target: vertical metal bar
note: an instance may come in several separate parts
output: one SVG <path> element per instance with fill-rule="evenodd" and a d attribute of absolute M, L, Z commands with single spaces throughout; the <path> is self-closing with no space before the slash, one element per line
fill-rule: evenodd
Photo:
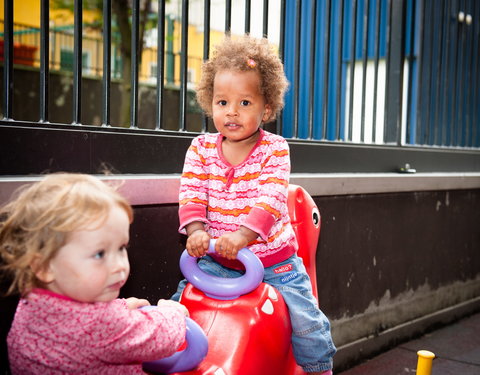
<path fill-rule="evenodd" d="M 434 129 L 434 145 L 441 145 L 443 140 L 442 123 L 440 115 L 441 113 L 440 96 L 444 88 L 442 77 L 443 77 L 444 66 L 446 54 L 444 42 L 446 30 L 446 26 L 448 22 L 448 15 L 445 11 L 445 0 L 443 2 L 439 16 L 439 34 L 440 32 L 439 41 L 439 45 L 440 51 L 436 62 L 438 67 L 437 75 L 434 79 L 435 84 L 434 99 L 433 123 Z"/>
<path fill-rule="evenodd" d="M 449 113 L 448 109 L 451 96 L 450 97 L 451 76 L 450 78 L 451 64 L 451 58 L 453 45 L 452 34 L 451 10 L 452 6 L 450 0 L 446 0 L 445 10 L 446 22 L 444 26 L 446 30 L 445 66 L 444 83 L 445 88 L 445 92 L 443 96 L 442 105 L 442 145 L 448 145 L 451 139 L 449 132 L 450 125 L 449 124 Z"/>
<path fill-rule="evenodd" d="M 366 87 L 367 64 L 368 52 L 368 30 L 369 32 L 368 24 L 369 4 L 369 0 L 364 0 L 363 29 L 363 39 L 362 54 L 363 58 L 362 65 L 363 63 L 362 84 L 362 97 L 361 101 L 362 105 L 361 116 L 361 142 L 363 143 L 365 139 L 365 109 Z"/>
<path fill-rule="evenodd" d="M 341 118 L 341 113 L 340 115 L 341 107 L 341 98 L 342 92 L 341 88 L 342 84 L 342 70 L 340 66 L 337 70 L 337 78 L 336 101 L 335 117 L 336 119 L 335 140 L 340 140 Z M 343 34 L 344 26 L 343 28 L 344 21 L 345 1 L 341 0 L 342 3 L 340 7 L 340 10 L 338 26 L 339 43 L 338 54 L 338 60 L 339 64 L 343 64 Z"/>
<path fill-rule="evenodd" d="M 188 0 L 182 0 L 182 10 L 181 43 L 181 50 L 180 89 L 180 115 L 179 119 L 180 121 L 179 128 L 182 132 L 186 130 L 186 114 L 187 92 L 187 80 L 188 58 L 188 26 L 189 20 L 188 16 L 189 2 Z"/>
<path fill-rule="evenodd" d="M 280 58 L 284 63 L 285 45 L 285 28 L 286 6 L 286 0 L 281 0 L 280 7 L 280 24 L 279 47 L 279 52 Z M 283 111 L 282 111 L 276 121 L 277 133 L 281 135 L 283 132 Z"/>
<path fill-rule="evenodd" d="M 314 91 L 316 79 L 315 71 L 316 72 L 315 66 L 316 56 L 316 42 L 317 28 L 316 15 L 317 11 L 316 6 L 317 2 L 312 0 L 311 5 L 311 21 L 310 54 L 310 69 L 309 76 L 310 74 L 309 87 L 309 94 L 308 117 L 308 139 L 313 139 L 313 132 L 314 100 Z"/>
<path fill-rule="evenodd" d="M 251 25 L 250 26 L 251 20 L 251 0 L 245 0 L 245 23 L 244 30 L 245 34 L 249 34 Z"/>
<path fill-rule="evenodd" d="M 322 139 L 326 139 L 327 135 L 327 109 L 328 95 L 329 69 L 330 69 L 329 65 L 330 43 L 330 33 L 331 5 L 331 1 L 326 1 L 325 4 L 326 9 L 325 10 L 324 46 L 325 50 L 324 57 L 324 67 L 325 65 L 324 74 L 324 78 L 322 112 Z"/>
<path fill-rule="evenodd" d="M 164 56 L 165 48 L 165 1 L 161 0 L 158 0 L 158 9 L 157 32 L 157 64 L 156 81 L 157 85 L 156 106 L 156 120 L 155 129 L 160 130 L 162 126 L 163 120 L 163 102 L 164 84 L 165 62 L 165 54 Z"/>
<path fill-rule="evenodd" d="M 425 45 L 426 50 L 424 56 L 424 63 L 428 57 L 429 64 L 424 64 L 428 66 L 428 72 L 425 76 L 425 82 L 424 86 L 426 92 L 424 104 L 421 109 L 425 112 L 423 117 L 425 121 L 424 127 L 425 131 L 425 144 L 430 144 L 431 134 L 430 106 L 430 98 L 433 93 L 431 87 L 432 79 L 433 63 L 433 59 L 434 21 L 434 7 L 431 1 L 429 2 L 428 27 L 428 41 Z"/>
<path fill-rule="evenodd" d="M 231 30 L 231 15 L 232 13 L 231 0 L 227 0 L 226 2 L 225 11 L 225 32 L 226 34 L 230 34 Z"/>
<path fill-rule="evenodd" d="M 373 101 L 372 118 L 373 116 L 372 127 L 372 142 L 376 144 L 376 122 L 377 112 L 378 90 L 378 70 L 379 66 L 380 44 L 380 17 L 381 13 L 382 1 L 378 0 L 376 3 L 376 20 L 375 39 L 374 62 L 374 80 Z"/>
<path fill-rule="evenodd" d="M 357 13 L 358 5 L 356 0 L 352 0 L 352 6 L 353 8 L 351 24 L 352 26 L 350 44 L 350 78 L 349 101 L 349 111 L 348 134 L 348 140 L 351 141 L 353 136 L 352 137 L 353 129 L 353 108 L 354 100 L 355 76 L 356 54 L 356 40 L 357 18 Z"/>
<path fill-rule="evenodd" d="M 82 0 L 74 0 L 74 55 L 73 78 L 73 124 L 81 124 L 81 99 L 82 77 L 82 43 L 83 23 L 82 4 Z"/>
<path fill-rule="evenodd" d="M 480 48 L 480 37 L 474 37 L 480 35 L 480 23 L 478 21 L 472 24 L 473 29 L 472 30 L 473 35 L 472 40 L 472 71 L 474 76 L 471 81 L 472 95 L 470 109 L 472 114 L 471 119 L 471 138 L 469 146 L 474 147 L 478 147 L 477 136 L 479 132 L 478 126 L 480 107 L 477 103 L 479 96 L 480 82 L 479 84 L 480 74 L 480 66 L 479 64 L 480 60 L 479 56 Z M 473 18 L 478 20 L 480 17 L 480 5 L 478 1 L 474 2 Z"/>
<path fill-rule="evenodd" d="M 49 46 L 49 0 L 41 0 L 41 14 L 40 47 L 40 113 L 40 122 L 49 122 Z"/>
<path fill-rule="evenodd" d="M 391 58 L 390 56 L 391 52 L 391 43 L 392 33 L 391 29 L 392 29 L 391 25 L 392 19 L 391 15 L 392 11 L 391 9 L 392 7 L 391 0 L 387 1 L 387 6 L 386 13 L 387 11 L 386 34 L 386 39 L 385 62 L 385 69 L 386 73 L 385 80 L 385 85 L 386 89 L 385 92 L 384 115 L 384 125 L 383 123 L 384 131 L 384 137 L 383 141 L 384 143 L 388 142 L 387 135 L 387 126 L 389 118 L 388 106 L 389 82 L 389 66 Z"/>
<path fill-rule="evenodd" d="M 131 72 L 131 99 L 130 128 L 137 128 L 138 116 L 138 83 L 139 61 L 140 57 L 138 53 L 139 49 L 138 47 L 140 42 L 139 39 L 139 21 L 140 11 L 139 0 L 132 0 L 132 29 L 131 52 L 131 59 L 132 63 Z"/>
<path fill-rule="evenodd" d="M 401 135 L 399 129 L 401 122 L 401 92 L 403 84 L 402 78 L 403 74 L 403 60 L 402 51 L 404 51 L 404 45 L 402 32 L 404 21 L 404 1 L 399 0 L 397 1 L 389 0 L 388 8 L 387 39 L 386 64 L 386 93 L 385 108 L 384 131 L 384 142 L 389 143 L 396 142 L 399 146 L 401 143 Z M 403 16 L 398 17 L 399 13 Z"/>
<path fill-rule="evenodd" d="M 301 53 L 300 49 L 301 35 L 301 14 L 302 2 L 301 0 L 297 0 L 296 5 L 296 12 L 295 41 L 295 45 L 296 49 L 294 74 L 295 78 L 294 89 L 294 109 L 293 113 L 294 115 L 293 138 L 298 138 L 299 107 L 299 96 L 300 74 L 300 57 Z"/>
<path fill-rule="evenodd" d="M 465 92 L 464 88 L 465 76 L 465 69 L 464 65 L 465 55 L 466 24 L 465 22 L 459 23 L 460 38 L 460 42 L 458 46 L 459 51 L 457 57 L 458 73 L 457 78 L 458 86 L 458 90 L 456 91 L 457 97 L 457 106 L 456 110 L 455 121 L 457 128 L 457 146 L 464 146 L 463 127 L 464 124 L 463 119 L 464 114 L 463 101 L 464 96 Z M 465 1 L 462 1 L 461 10 L 465 12 L 466 7 Z"/>
<path fill-rule="evenodd" d="M 13 74 L 13 61 L 14 57 L 13 40 L 13 22 L 14 24 L 13 16 L 14 12 L 13 11 L 14 7 L 13 0 L 4 0 L 4 14 L 5 18 L 4 33 L 4 70 L 3 74 L 4 78 L 3 87 L 3 119 L 6 120 L 12 119 L 13 97 L 13 91 L 14 87 L 13 82 L 14 75 Z"/>
<path fill-rule="evenodd" d="M 103 66 L 102 89 L 102 126 L 110 126 L 110 111 L 111 77 L 111 6 L 111 0 L 103 0 Z"/>
<path fill-rule="evenodd" d="M 452 96 L 452 104 L 450 121 L 451 127 L 450 132 L 451 136 L 451 140 L 450 145 L 457 146 L 458 144 L 458 133 L 457 128 L 458 124 L 456 123 L 457 117 L 457 100 L 459 72 L 460 48 L 461 33 L 461 29 L 456 18 L 458 14 L 458 11 L 463 8 L 459 7 L 454 12 L 456 28 L 456 37 L 454 67 L 453 85 Z M 457 1 L 454 3 L 458 5 Z"/>
<path fill-rule="evenodd" d="M 421 17 L 422 21 L 419 26 L 420 28 L 419 35 L 420 33 L 420 42 L 418 60 L 419 69 L 418 86 L 419 93 L 418 97 L 418 101 L 416 104 L 416 131 L 415 144 L 424 144 L 425 142 L 424 130 L 425 125 L 422 119 L 423 109 L 422 107 L 424 98 L 422 94 L 423 86 L 423 82 L 425 73 L 426 57 L 424 52 L 425 48 L 425 44 L 426 32 L 425 33 L 426 16 L 425 1 L 421 1 Z"/>
<path fill-rule="evenodd" d="M 468 49 L 470 56 L 470 61 L 468 62 L 469 68 L 468 66 L 467 72 L 471 75 L 467 79 L 466 84 L 467 88 L 465 97 L 466 101 L 465 105 L 466 119 L 465 123 L 466 133 L 466 141 L 464 146 L 471 147 L 473 146 L 473 132 L 474 124 L 472 121 L 474 109 L 471 104 L 473 100 L 475 87 L 473 84 L 476 74 L 474 70 L 474 66 L 475 56 L 474 57 L 475 26 L 471 24 L 467 26 L 469 30 L 468 34 L 470 38 L 470 46 L 469 44 Z M 475 6 L 476 2 L 472 1 L 470 4 L 470 8 L 468 14 L 473 15 L 473 19 L 475 19 Z"/>
<path fill-rule="evenodd" d="M 415 125 L 415 118 L 411 118 L 412 107 L 414 109 L 416 104 L 413 98 L 417 90 L 417 85 L 414 83 L 417 82 L 416 74 L 417 70 L 416 60 L 415 56 L 416 50 L 415 38 L 416 34 L 416 10 L 417 8 L 415 2 L 412 0 L 411 3 L 411 8 L 410 37 L 410 50 L 408 56 L 406 56 L 408 61 L 408 77 L 407 100 L 407 120 L 406 137 L 407 143 L 413 143 L 412 140 L 413 135 L 412 130 Z"/>
<path fill-rule="evenodd" d="M 264 37 L 268 37 L 268 20 L 269 6 L 269 2 L 268 0 L 264 0 L 263 5 L 263 35 Z"/>
<path fill-rule="evenodd" d="M 211 4 L 210 0 L 204 0 L 204 29 L 203 52 L 203 60 L 205 61 L 209 58 L 210 52 L 210 24 L 211 8 Z M 204 114 L 202 122 L 202 132 L 206 132 L 208 127 L 208 118 Z"/>

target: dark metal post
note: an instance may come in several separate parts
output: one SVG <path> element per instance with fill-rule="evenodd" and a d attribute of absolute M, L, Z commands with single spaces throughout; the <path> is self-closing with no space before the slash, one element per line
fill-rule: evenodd
<path fill-rule="evenodd" d="M 226 34 L 230 34 L 231 30 L 231 0 L 227 0 L 225 6 L 225 32 Z"/>
<path fill-rule="evenodd" d="M 295 47 L 296 49 L 294 73 L 295 80 L 294 85 L 294 109 L 293 114 L 294 118 L 294 122 L 292 138 L 298 138 L 298 132 L 299 110 L 299 103 L 300 69 L 300 62 L 301 28 L 301 16 L 302 2 L 301 0 L 297 0 L 296 5 L 296 16 L 295 39 Z"/>
<path fill-rule="evenodd" d="M 139 60 L 138 52 L 139 52 L 139 15 L 140 11 L 139 0 L 132 0 L 132 31 L 131 52 L 132 56 L 131 61 L 132 61 L 131 76 L 131 119 L 130 128 L 137 128 L 138 116 L 138 82 Z"/>
<path fill-rule="evenodd" d="M 110 126 L 110 105 L 111 83 L 111 0 L 104 0 L 103 3 L 103 70 L 102 93 L 102 126 Z"/>
<path fill-rule="evenodd" d="M 283 63 L 284 62 L 285 46 L 285 28 L 286 6 L 286 0 L 282 0 L 280 6 L 280 25 L 279 48 L 279 56 Z M 283 134 L 283 110 L 277 118 L 276 123 L 276 128 L 277 134 Z"/>
<path fill-rule="evenodd" d="M 322 134 L 321 138 L 326 140 L 327 134 L 327 110 L 328 96 L 329 68 L 330 38 L 330 30 L 331 8 L 330 3 L 328 0 L 325 4 L 325 24 L 324 31 L 325 29 L 324 38 L 324 47 L 325 51 L 324 56 L 324 78 L 322 111 L 322 125 Z"/>
<path fill-rule="evenodd" d="M 314 91 L 316 79 L 317 79 L 315 62 L 316 60 L 316 43 L 317 27 L 316 16 L 317 10 L 316 1 L 312 1 L 310 6 L 311 18 L 310 45 L 310 69 L 309 76 L 310 74 L 309 87 L 309 94 L 308 117 L 308 134 L 307 138 L 312 140 L 313 134 L 313 127 L 314 103 Z"/>
<path fill-rule="evenodd" d="M 250 32 L 251 14 L 251 0 L 245 0 L 245 23 L 244 30 L 245 34 L 251 33 Z"/>
<path fill-rule="evenodd" d="M 268 37 L 268 18 L 269 6 L 269 2 L 268 0 L 264 0 L 263 5 L 263 35 L 264 37 Z"/>
<path fill-rule="evenodd" d="M 385 107 L 385 134 L 384 139 L 385 143 L 395 143 L 400 146 L 401 144 L 401 132 L 403 75 L 404 49 L 405 9 L 406 7 L 405 0 L 390 1 L 389 12 L 389 33 L 387 33 L 389 39 L 387 57 L 387 85 Z"/>
<path fill-rule="evenodd" d="M 180 114 L 179 118 L 180 122 L 179 127 L 180 130 L 185 131 L 186 129 L 186 111 L 187 89 L 187 81 L 188 59 L 188 26 L 189 20 L 188 16 L 189 0 L 182 0 L 182 23 L 181 56 L 181 66 L 180 75 L 181 79 L 180 86 Z"/>
<path fill-rule="evenodd" d="M 369 32 L 368 23 L 369 5 L 369 1 L 365 0 L 364 3 L 363 26 L 363 33 L 362 58 L 363 56 L 362 65 L 363 70 L 362 79 L 362 100 L 361 123 L 361 142 L 364 143 L 365 133 L 365 108 L 366 88 L 366 84 L 368 51 L 367 48 Z"/>
<path fill-rule="evenodd" d="M 73 124 L 81 124 L 81 104 L 82 72 L 82 37 L 83 29 L 82 0 L 75 0 L 74 5 L 74 55 L 73 78 Z"/>
<path fill-rule="evenodd" d="M 5 18 L 4 33 L 4 70 L 3 74 L 4 78 L 3 87 L 3 117 L 6 121 L 12 118 L 13 99 L 13 60 L 14 56 L 13 43 L 13 0 L 4 0 L 4 14 Z"/>
<path fill-rule="evenodd" d="M 49 112 L 48 108 L 49 104 L 49 0 L 41 0 L 41 19 L 40 42 L 41 43 L 40 50 L 40 100 L 40 122 L 49 122 Z"/>
<path fill-rule="evenodd" d="M 211 4 L 210 0 L 204 0 L 204 30 L 203 53 L 203 61 L 205 61 L 209 58 L 210 50 L 210 16 Z M 208 127 L 208 119 L 204 114 L 202 121 L 202 132 L 206 132 Z"/>
<path fill-rule="evenodd" d="M 155 129 L 159 130 L 161 128 L 163 120 L 163 103 L 164 83 L 165 61 L 164 55 L 165 45 L 165 1 L 159 0 L 158 3 L 157 36 L 157 74 L 156 78 L 157 82 L 156 113 L 156 122 Z"/>
<path fill-rule="evenodd" d="M 349 92 L 349 106 L 348 137 L 348 141 L 352 141 L 353 119 L 354 90 L 355 88 L 355 76 L 356 54 L 356 45 L 357 13 L 358 5 L 356 0 L 352 1 L 353 12 L 351 12 L 352 17 L 351 22 L 350 57 L 350 74 L 349 81 L 350 79 Z M 341 138 L 341 135 L 338 137 Z"/>

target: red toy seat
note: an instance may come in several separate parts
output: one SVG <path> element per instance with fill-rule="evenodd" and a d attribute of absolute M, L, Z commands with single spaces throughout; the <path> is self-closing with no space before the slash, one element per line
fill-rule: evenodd
<path fill-rule="evenodd" d="M 302 258 L 307 271 L 310 277 L 312 285 L 313 293 L 318 300 L 316 269 L 316 253 L 321 227 L 321 217 L 318 209 L 313 199 L 305 189 L 297 185 L 289 185 L 287 205 L 288 205 L 288 210 L 292 225 L 296 235 L 299 248 L 297 254 Z"/>
<path fill-rule="evenodd" d="M 291 326 L 288 316 L 288 310 L 279 292 L 275 288 L 263 282 L 259 287 L 252 292 L 233 300 L 218 300 L 207 296 L 190 284 L 184 289 L 181 301 L 190 311 L 190 317 L 198 323 L 204 330 L 208 338 L 209 347 L 207 355 L 195 370 L 180 373 L 186 375 L 282 375 L 305 374 L 295 363 L 291 347 Z"/>
<path fill-rule="evenodd" d="M 287 308 L 281 295 L 276 289 L 265 283 L 261 283 L 259 287 L 253 291 L 232 300 L 218 300 L 207 296 L 189 283 L 182 293 L 181 302 L 190 310 L 190 317 L 202 327 L 208 338 L 209 347 L 208 354 L 195 370 L 181 373 L 187 375 L 305 375 L 304 371 L 296 364 L 291 347 L 291 325 Z M 298 255 L 302 257 L 311 280 L 314 294 L 317 298 L 316 265 L 316 251 L 320 229 L 320 215 L 318 209 L 310 195 L 300 186 L 290 185 L 288 192 L 288 209 L 299 246 Z"/>

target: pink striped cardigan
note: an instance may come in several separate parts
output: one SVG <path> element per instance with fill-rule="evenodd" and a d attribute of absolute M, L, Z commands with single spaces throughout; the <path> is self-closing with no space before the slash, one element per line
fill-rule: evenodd
<path fill-rule="evenodd" d="M 200 135 L 194 139 L 186 154 L 179 195 L 179 205 L 180 233 L 186 233 L 185 226 L 194 221 L 201 221 L 212 238 L 217 238 L 227 232 L 233 232 L 242 225 L 258 233 L 259 237 L 248 246 L 259 257 L 265 267 L 271 266 L 288 258 L 296 252 L 298 246 L 288 213 L 287 200 L 290 167 L 289 148 L 285 138 L 260 129 L 260 136 L 256 144 L 246 159 L 238 165 L 232 166 L 222 155 L 222 146 L 223 137 L 220 133 Z M 221 264 L 236 267 L 230 262 L 222 259 Z"/>

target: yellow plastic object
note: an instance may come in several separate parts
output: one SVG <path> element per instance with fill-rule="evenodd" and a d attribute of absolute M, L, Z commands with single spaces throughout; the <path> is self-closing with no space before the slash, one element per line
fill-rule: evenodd
<path fill-rule="evenodd" d="M 421 350 L 417 352 L 418 357 L 418 361 L 417 366 L 416 375 L 431 375 L 432 366 L 432 362 L 435 357 L 435 354 L 429 351 L 425 350 Z"/>

